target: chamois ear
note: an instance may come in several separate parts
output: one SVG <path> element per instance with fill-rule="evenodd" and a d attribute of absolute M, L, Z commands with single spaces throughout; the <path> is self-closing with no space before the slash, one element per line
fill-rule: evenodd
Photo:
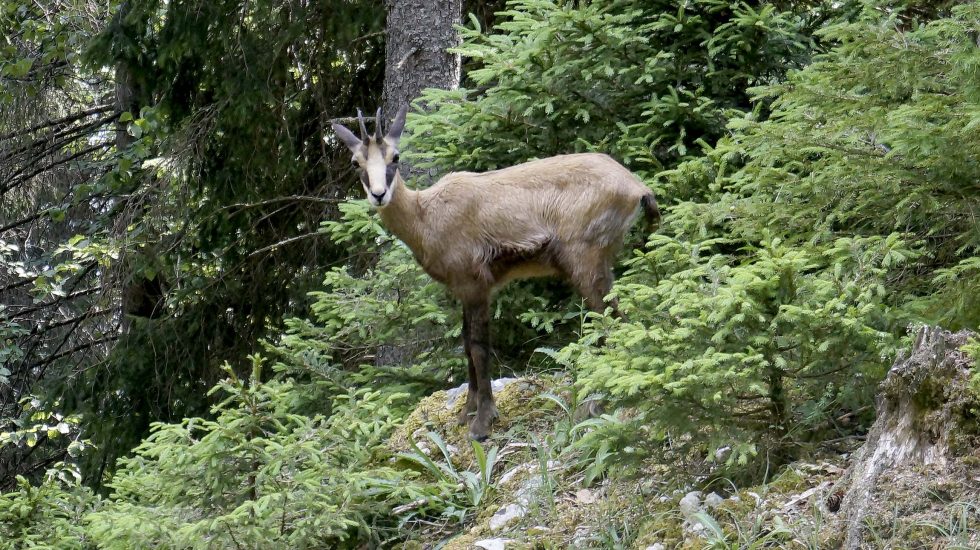
<path fill-rule="evenodd" d="M 407 110 L 407 106 L 402 106 L 399 110 L 385 138 L 396 145 L 399 140 L 404 128 Z"/>
<path fill-rule="evenodd" d="M 362 146 L 362 141 L 359 139 L 350 131 L 345 126 L 333 122 L 332 127 L 335 133 L 341 140 L 352 152 L 356 152 Z"/>
<path fill-rule="evenodd" d="M 375 122 L 375 133 L 373 137 L 376 141 L 380 141 L 383 135 L 382 126 L 382 109 L 379 107 L 376 113 Z"/>

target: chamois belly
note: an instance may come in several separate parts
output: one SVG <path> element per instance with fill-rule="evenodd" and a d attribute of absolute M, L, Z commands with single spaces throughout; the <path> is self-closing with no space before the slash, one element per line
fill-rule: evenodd
<path fill-rule="evenodd" d="M 528 261 L 502 266 L 497 269 L 493 269 L 495 276 L 495 286 L 498 287 L 502 286 L 513 280 L 540 277 L 553 276 L 559 274 L 558 270 L 546 263 L 532 261 Z"/>

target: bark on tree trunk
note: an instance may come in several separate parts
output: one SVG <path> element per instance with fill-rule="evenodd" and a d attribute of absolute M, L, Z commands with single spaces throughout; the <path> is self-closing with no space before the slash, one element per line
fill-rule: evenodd
<path fill-rule="evenodd" d="M 418 97 L 424 88 L 456 89 L 459 85 L 461 76 L 461 59 L 459 54 L 449 53 L 448 49 L 458 46 L 460 38 L 455 26 L 461 22 L 462 0 L 386 0 L 387 11 L 386 34 L 386 61 L 382 106 L 385 119 L 390 120 L 402 105 L 406 105 Z M 429 176 L 416 171 L 402 160 L 402 173 L 407 179 Z"/>
<path fill-rule="evenodd" d="M 421 90 L 428 87 L 452 89 L 459 87 L 461 73 L 461 60 L 459 54 L 449 53 L 448 49 L 459 46 L 459 35 L 454 26 L 461 22 L 462 0 L 387 0 L 386 60 L 384 88 L 382 101 L 384 114 L 389 119 L 394 116 L 400 106 L 407 104 L 419 96 Z"/>
<path fill-rule="evenodd" d="M 166 290 L 166 286 L 160 274 L 152 280 L 141 274 L 134 273 L 134 262 L 137 252 L 127 249 L 115 268 L 116 277 L 121 288 L 120 297 L 121 316 L 120 328 L 123 333 L 130 333 L 133 317 L 153 318 L 162 314 Z M 130 112 L 134 119 L 139 118 L 141 106 L 139 100 L 141 93 L 126 62 L 121 61 L 116 64 L 115 80 L 116 107 L 118 112 Z M 116 147 L 119 152 L 124 152 L 135 140 L 128 132 L 129 123 L 116 121 Z M 122 217 L 124 221 L 116 224 L 117 237 L 122 237 L 129 220 L 143 216 L 141 212 Z M 123 4 L 116 16 L 122 20 L 128 10 L 128 4 Z"/>
<path fill-rule="evenodd" d="M 135 96 L 134 86 L 131 72 L 125 63 L 121 62 L 117 64 L 115 72 L 115 87 L 117 111 L 122 112 L 128 112 L 132 113 L 134 118 L 138 118 L 139 114 Z M 133 142 L 132 138 L 127 131 L 127 123 L 121 122 L 116 122 L 116 141 L 117 149 L 121 151 L 128 147 Z"/>
<path fill-rule="evenodd" d="M 138 306 L 134 305 L 144 293 L 139 282 L 134 280 L 125 262 L 120 262 L 115 269 L 117 279 L 121 282 L 120 305 L 121 309 L 120 322 L 120 329 L 125 334 L 130 332 L 132 319 L 129 314 L 136 310 Z M 115 84 L 116 108 L 118 112 L 130 112 L 135 119 L 139 117 L 135 88 L 131 71 L 123 60 L 116 64 L 115 71 Z M 116 149 L 121 152 L 126 150 L 132 144 L 133 139 L 128 132 L 128 123 L 116 120 Z M 116 16 L 120 22 L 124 19 L 129 9 L 128 3 L 123 3 Z M 121 237 L 122 228 L 117 225 L 116 230 L 120 232 L 116 237 Z"/>

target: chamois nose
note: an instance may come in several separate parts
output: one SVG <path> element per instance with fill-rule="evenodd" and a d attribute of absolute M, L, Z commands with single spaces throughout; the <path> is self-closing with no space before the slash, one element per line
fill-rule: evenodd
<path fill-rule="evenodd" d="M 375 199 L 378 203 L 381 203 L 386 193 L 386 191 L 381 193 L 382 194 L 373 193 L 375 192 L 371 191 L 371 194 Z"/>

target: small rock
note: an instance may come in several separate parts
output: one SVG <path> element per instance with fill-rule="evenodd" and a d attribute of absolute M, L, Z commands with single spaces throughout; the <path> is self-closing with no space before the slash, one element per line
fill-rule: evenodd
<path fill-rule="evenodd" d="M 468 389 L 468 382 L 447 391 L 447 398 L 446 409 L 451 410 L 454 406 L 456 400 L 467 393 Z M 493 392 L 496 393 L 501 391 L 508 385 L 519 380 L 520 379 L 511 377 L 509 378 L 502 378 L 491 381 L 491 387 Z"/>
<path fill-rule="evenodd" d="M 497 483 L 502 486 L 505 485 L 514 478 L 521 473 L 525 471 L 530 471 L 529 465 L 533 465 L 533 463 L 527 463 L 515 467 L 509 470 L 502 474 Z"/>
<path fill-rule="evenodd" d="M 447 391 L 447 396 L 446 409 L 449 410 L 453 409 L 454 404 L 458 398 L 466 392 L 468 388 L 468 383 L 464 383 L 464 384 L 458 387 L 451 389 Z"/>
<path fill-rule="evenodd" d="M 542 525 L 538 525 L 532 527 L 527 530 L 527 534 L 532 536 L 548 534 L 552 532 L 551 528 Z"/>
<path fill-rule="evenodd" d="M 508 543 L 513 542 L 511 539 L 497 538 L 491 539 L 482 539 L 473 543 L 474 546 L 487 550 L 505 550 Z"/>
<path fill-rule="evenodd" d="M 690 517 L 701 511 L 701 499 L 702 493 L 699 491 L 691 491 L 682 498 L 679 503 L 680 510 L 685 517 Z"/>
<path fill-rule="evenodd" d="M 592 504 L 596 502 L 597 498 L 591 490 L 585 488 L 578 490 L 575 494 L 576 501 L 581 504 Z"/>
<path fill-rule="evenodd" d="M 489 524 L 490 530 L 495 532 L 526 515 L 527 511 L 526 507 L 516 503 L 512 503 L 502 507 L 491 517 Z"/>
<path fill-rule="evenodd" d="M 644 549 L 647 550 L 666 550 L 666 548 L 664 544 L 660 543 L 656 543 L 648 546 Z"/>
<path fill-rule="evenodd" d="M 515 493 L 517 503 L 526 508 L 534 498 L 535 494 L 543 485 L 543 481 L 542 476 L 538 475 L 529 478 L 524 481 Z"/>
<path fill-rule="evenodd" d="M 498 392 L 504 389 L 508 385 L 519 380 L 519 378 L 502 378 L 495 380 L 491 382 L 492 389 L 494 392 Z"/>
<path fill-rule="evenodd" d="M 729 446 L 725 446 L 716 450 L 714 454 L 715 460 L 720 463 L 725 462 L 733 449 Z"/>
<path fill-rule="evenodd" d="M 685 534 L 689 534 L 698 537 L 704 537 L 707 532 L 707 528 L 701 521 L 692 518 L 684 521 L 682 525 L 682 530 Z"/>
<path fill-rule="evenodd" d="M 428 439 L 426 436 L 429 431 L 428 429 L 423 427 L 416 430 L 412 433 L 411 438 L 422 453 L 428 456 L 431 456 L 431 450 L 428 445 Z"/>
<path fill-rule="evenodd" d="M 592 531 L 590 527 L 582 525 L 575 529 L 572 542 L 573 547 L 585 547 L 592 537 Z"/>
<path fill-rule="evenodd" d="M 706 508 L 710 510 L 715 508 L 724 502 L 725 498 L 721 496 L 714 492 L 707 494 L 704 500 L 704 504 Z"/>

